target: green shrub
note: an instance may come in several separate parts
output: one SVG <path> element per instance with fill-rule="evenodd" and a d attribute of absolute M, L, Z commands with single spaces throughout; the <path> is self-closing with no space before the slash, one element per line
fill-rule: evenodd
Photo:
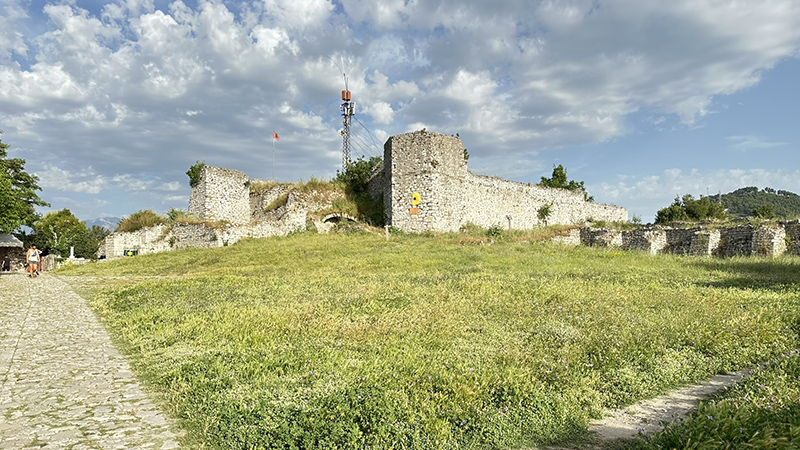
<path fill-rule="evenodd" d="M 127 217 L 122 219 L 118 224 L 115 232 L 131 232 L 150 227 L 167 223 L 167 219 L 148 209 L 144 209 L 132 214 Z"/>
<path fill-rule="evenodd" d="M 199 184 L 202 178 L 202 173 L 206 163 L 197 160 L 196 164 L 192 165 L 186 173 L 189 178 L 190 187 L 194 187 Z"/>
<path fill-rule="evenodd" d="M 543 221 L 546 225 L 548 219 L 552 213 L 552 204 L 545 204 L 537 210 L 537 216 L 540 221 Z"/>
<path fill-rule="evenodd" d="M 362 156 L 355 161 L 350 162 L 344 171 L 337 171 L 336 180 L 342 183 L 346 186 L 347 193 L 356 196 L 367 193 L 367 183 L 377 167 L 381 164 L 383 158 L 377 157 L 373 157 L 366 161 Z"/>
<path fill-rule="evenodd" d="M 487 230 L 486 234 L 490 237 L 497 238 L 499 238 L 503 235 L 504 231 L 500 225 L 493 225 Z"/>

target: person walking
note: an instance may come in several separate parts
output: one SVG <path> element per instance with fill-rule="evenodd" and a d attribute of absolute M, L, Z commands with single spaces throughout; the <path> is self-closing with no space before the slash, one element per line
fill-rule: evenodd
<path fill-rule="evenodd" d="M 38 274 L 39 253 L 35 246 L 36 245 L 31 245 L 29 249 L 26 254 L 26 261 L 28 265 L 28 269 L 29 277 L 33 279 L 35 271 Z"/>
<path fill-rule="evenodd" d="M 6 255 L 1 264 L 2 268 L 2 272 L 9 272 L 11 267 L 11 261 L 10 256 Z"/>

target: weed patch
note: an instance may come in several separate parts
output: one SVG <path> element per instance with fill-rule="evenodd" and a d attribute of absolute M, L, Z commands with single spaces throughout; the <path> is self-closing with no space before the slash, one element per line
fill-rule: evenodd
<path fill-rule="evenodd" d="M 512 448 L 564 439 L 585 432 L 586 423 L 605 408 L 622 406 L 685 384 L 776 357 L 797 346 L 800 263 L 790 257 L 768 260 L 769 267 L 742 267 L 744 260 L 732 258 L 705 265 L 684 258 L 593 248 L 566 248 L 505 232 L 491 245 L 460 245 L 471 233 L 375 236 L 371 234 L 297 235 L 264 239 L 249 239 L 225 248 L 186 250 L 58 270 L 78 284 L 81 276 L 99 277 L 88 298 L 149 385 L 167 396 L 173 412 L 190 431 L 190 437 L 210 448 Z M 474 230 L 475 239 L 487 238 L 486 231 Z M 734 283 L 745 275 L 752 283 Z"/>

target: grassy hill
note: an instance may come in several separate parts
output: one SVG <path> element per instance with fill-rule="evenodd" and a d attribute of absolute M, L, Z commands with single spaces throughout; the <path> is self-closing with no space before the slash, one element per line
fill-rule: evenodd
<path fill-rule="evenodd" d="M 776 190 L 768 187 L 760 190 L 756 187 L 745 187 L 726 194 L 714 195 L 709 197 L 711 201 L 715 203 L 719 202 L 721 196 L 721 201 L 732 217 L 750 217 L 754 215 L 752 211 L 765 205 L 771 205 L 776 217 L 784 219 L 791 219 L 800 217 L 800 195 L 784 190 Z"/>
<path fill-rule="evenodd" d="M 169 410 L 189 432 L 183 444 L 188 448 L 430 449 L 515 448 L 583 436 L 589 418 L 600 416 L 605 408 L 621 406 L 721 372 L 742 368 L 776 357 L 797 346 L 800 325 L 800 259 L 692 259 L 595 248 L 571 248 L 535 241 L 538 237 L 519 234 L 490 240 L 467 235 L 393 235 L 390 241 L 370 234 L 340 235 L 299 235 L 247 241 L 219 249 L 194 249 L 62 269 L 56 273 L 86 296 L 149 387 L 163 394 Z M 715 420 L 736 431 L 740 428 L 718 414 Z M 783 380 L 793 388 L 780 391 L 792 398 L 799 383 Z M 730 420 L 741 420 L 742 415 L 730 409 Z"/>

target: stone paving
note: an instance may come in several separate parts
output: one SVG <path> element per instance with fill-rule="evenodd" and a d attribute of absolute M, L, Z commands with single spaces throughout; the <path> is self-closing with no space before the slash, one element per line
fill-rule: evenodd
<path fill-rule="evenodd" d="M 4 274 L 0 278 L 0 449 L 177 449 L 179 445 L 169 423 L 142 391 L 127 362 L 113 346 L 108 335 L 82 298 L 76 294 L 64 283 L 48 274 L 32 279 L 20 273 Z"/>

